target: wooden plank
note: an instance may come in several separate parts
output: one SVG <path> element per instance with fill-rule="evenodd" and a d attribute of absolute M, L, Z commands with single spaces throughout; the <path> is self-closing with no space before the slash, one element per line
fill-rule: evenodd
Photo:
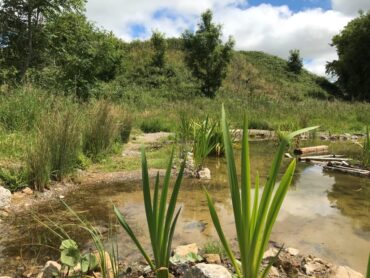
<path fill-rule="evenodd" d="M 308 153 L 323 153 L 328 152 L 328 146 L 326 145 L 318 145 L 320 146 L 307 147 L 295 149 L 294 152 L 295 155 L 300 155 Z"/>
<path fill-rule="evenodd" d="M 343 161 L 349 161 L 353 159 L 348 158 L 332 158 L 328 157 L 324 158 L 314 157 L 300 157 L 299 160 L 306 161 L 314 160 L 317 161 L 336 161 L 340 162 Z"/>

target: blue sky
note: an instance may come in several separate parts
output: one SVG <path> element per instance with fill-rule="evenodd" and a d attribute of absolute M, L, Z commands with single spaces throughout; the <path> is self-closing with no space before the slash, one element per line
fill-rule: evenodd
<path fill-rule="evenodd" d="M 349 21 L 358 15 L 360 9 L 367 11 L 370 7 L 370 0 L 252 0 L 134 0 L 87 0 L 87 16 L 99 26 L 113 32 L 124 40 L 129 41 L 136 39 L 144 40 L 150 38 L 153 29 L 163 32 L 167 37 L 178 37 L 187 29 L 193 30 L 197 25 L 201 13 L 208 9 L 213 11 L 215 21 L 223 25 L 223 32 L 225 41 L 229 36 L 235 37 L 236 49 L 264 51 L 287 59 L 290 49 L 299 49 L 305 62 L 305 66 L 308 70 L 321 75 L 325 75 L 325 64 L 329 61 L 336 59 L 336 51 L 329 45 L 333 36 L 340 32 Z"/>
<path fill-rule="evenodd" d="M 263 3 L 268 3 L 274 6 L 276 6 L 287 5 L 291 10 L 295 12 L 314 8 L 321 8 L 325 10 L 329 10 L 332 8 L 331 1 L 329 0 L 276 0 L 265 1 L 257 0 L 251 0 L 249 1 L 248 2 L 249 6 L 256 6 Z"/>

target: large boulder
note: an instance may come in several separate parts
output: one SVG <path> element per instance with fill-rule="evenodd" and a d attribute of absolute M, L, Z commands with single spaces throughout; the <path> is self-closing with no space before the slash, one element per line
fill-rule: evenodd
<path fill-rule="evenodd" d="M 199 263 L 194 266 L 185 273 L 184 278 L 232 278 L 232 276 L 230 273 L 224 266 L 216 264 L 211 264 Z"/>
<path fill-rule="evenodd" d="M 1 186 L 0 187 L 0 209 L 4 209 L 9 207 L 10 205 L 12 195 L 10 191 L 7 189 Z"/>

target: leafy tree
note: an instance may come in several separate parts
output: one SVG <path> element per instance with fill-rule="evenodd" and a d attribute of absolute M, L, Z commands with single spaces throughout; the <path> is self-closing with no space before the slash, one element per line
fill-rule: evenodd
<path fill-rule="evenodd" d="M 42 54 L 45 47 L 45 38 L 44 27 L 46 22 L 56 17 L 62 13 L 67 11 L 72 12 L 79 12 L 83 11 L 85 0 L 2 0 L 0 3 L 0 43 L 1 55 L 3 59 L 1 67 L 16 67 L 18 79 L 23 79 L 28 68 L 38 66 L 42 61 Z"/>
<path fill-rule="evenodd" d="M 201 84 L 201 90 L 206 97 L 214 98 L 217 90 L 221 87 L 223 79 L 226 77 L 227 67 L 230 61 L 232 53 L 232 49 L 234 45 L 234 42 L 231 37 L 225 44 L 222 43 L 221 38 L 222 34 L 221 29 L 221 25 L 215 25 L 212 21 L 213 16 L 212 11 L 208 10 L 201 15 L 202 19 L 198 25 L 198 29 L 194 34 L 188 30 L 184 32 L 182 36 L 184 41 L 185 59 L 187 66 L 191 69 L 193 76 L 199 80 Z"/>
<path fill-rule="evenodd" d="M 370 68 L 369 64 L 370 58 L 370 12 L 366 13 L 361 13 L 360 16 L 349 22 L 345 28 L 337 35 L 332 38 L 332 46 L 336 47 L 338 55 L 338 59 L 328 63 L 326 69 L 329 74 L 338 77 L 337 83 L 350 97 L 360 100 L 370 100 Z"/>
<path fill-rule="evenodd" d="M 293 50 L 290 50 L 290 55 L 287 63 L 289 71 L 290 71 L 296 74 L 300 74 L 301 71 L 303 66 L 302 58 L 300 56 L 300 51 L 297 49 Z"/>
<path fill-rule="evenodd" d="M 109 81 L 113 79 L 120 68 L 123 54 L 123 42 L 118 39 L 111 33 L 100 30 L 87 20 L 84 15 L 73 13 L 65 13 L 49 23 L 45 28 L 48 34 L 47 50 L 45 53 L 48 59 L 48 63 L 44 71 L 49 71 L 56 80 L 56 86 L 63 86 L 64 90 L 75 93 L 79 98 L 88 99 L 90 88 L 96 81 Z"/>
<path fill-rule="evenodd" d="M 154 54 L 152 60 L 152 66 L 154 66 L 160 68 L 164 68 L 165 64 L 165 53 L 167 45 L 164 35 L 162 33 L 155 31 L 155 33 L 154 31 L 150 40 L 152 45 L 154 49 Z"/>

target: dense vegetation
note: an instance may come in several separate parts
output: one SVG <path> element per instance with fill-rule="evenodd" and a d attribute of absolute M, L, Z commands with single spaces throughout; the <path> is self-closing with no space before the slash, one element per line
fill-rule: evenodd
<path fill-rule="evenodd" d="M 353 20 L 343 29 L 341 33 L 335 36 L 332 41 L 332 45 L 336 47 L 339 59 L 331 62 L 327 64 L 327 71 L 338 77 L 338 83 L 343 90 L 344 95 L 348 98 L 370 101 L 370 81 L 369 77 L 370 73 L 369 61 L 370 57 L 370 12 L 366 13 L 361 13 L 359 17 Z"/>

